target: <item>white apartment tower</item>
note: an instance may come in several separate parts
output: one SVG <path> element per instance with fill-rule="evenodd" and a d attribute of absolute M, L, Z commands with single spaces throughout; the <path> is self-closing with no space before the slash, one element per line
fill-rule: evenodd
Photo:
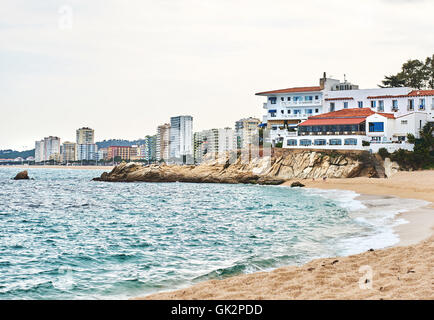
<path fill-rule="evenodd" d="M 171 117 L 170 122 L 170 137 L 169 156 L 172 161 L 179 163 L 193 163 L 193 120 L 192 116 L 186 115 L 183 116 Z"/>

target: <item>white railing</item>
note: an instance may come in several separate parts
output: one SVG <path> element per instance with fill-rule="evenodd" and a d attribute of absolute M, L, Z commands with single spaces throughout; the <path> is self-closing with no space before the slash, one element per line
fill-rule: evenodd
<path fill-rule="evenodd" d="M 291 115 L 285 114 L 276 114 L 276 116 L 274 117 L 268 116 L 268 120 L 273 120 L 290 119 L 307 119 L 308 117 L 314 115 L 312 114 L 289 114 Z"/>
<path fill-rule="evenodd" d="M 281 101 L 280 104 L 283 107 L 299 106 L 314 105 L 321 105 L 321 100 L 314 100 L 310 101 Z"/>

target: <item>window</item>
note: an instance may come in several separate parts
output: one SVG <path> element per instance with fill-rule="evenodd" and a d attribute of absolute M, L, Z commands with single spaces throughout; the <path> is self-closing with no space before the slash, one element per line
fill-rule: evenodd
<path fill-rule="evenodd" d="M 281 114 L 284 114 L 284 110 L 281 110 Z"/>
<path fill-rule="evenodd" d="M 271 109 L 269 110 L 270 116 L 271 117 L 276 117 L 276 114 L 277 110 L 275 109 Z"/>
<path fill-rule="evenodd" d="M 295 115 L 300 114 L 301 114 L 301 110 L 299 109 L 295 109 L 294 112 Z"/>
<path fill-rule="evenodd" d="M 369 125 L 369 132 L 384 132 L 384 123 L 382 122 L 370 122 Z"/>
<path fill-rule="evenodd" d="M 305 101 L 313 101 L 313 96 L 305 96 Z"/>
<path fill-rule="evenodd" d="M 289 114 L 291 114 L 291 110 L 288 109 L 287 112 Z"/>
<path fill-rule="evenodd" d="M 319 109 L 317 107 L 315 110 L 315 113 L 318 113 L 319 111 Z M 433 103 L 433 109 L 434 107 L 434 101 Z"/>
<path fill-rule="evenodd" d="M 434 98 L 432 98 L 432 110 L 434 110 Z"/>
<path fill-rule="evenodd" d="M 284 97 L 281 97 L 281 101 L 284 101 Z"/>
<path fill-rule="evenodd" d="M 357 145 L 357 139 L 351 138 L 347 138 L 349 139 L 345 139 L 344 142 L 345 145 Z"/>
<path fill-rule="evenodd" d="M 348 107 L 348 102 L 344 102 L 344 109 L 347 109 Z"/>
<path fill-rule="evenodd" d="M 398 100 L 392 100 L 392 109 L 393 109 L 397 110 L 398 108 Z"/>
<path fill-rule="evenodd" d="M 401 120 L 401 125 L 407 125 L 408 123 L 408 121 L 406 120 Z"/>
<path fill-rule="evenodd" d="M 409 99 L 408 102 L 408 110 L 413 110 L 414 108 L 414 101 L 413 99 Z"/>
<path fill-rule="evenodd" d="M 288 139 L 287 141 L 287 145 L 290 146 L 297 146 L 297 140 L 295 139 Z"/>
<path fill-rule="evenodd" d="M 300 146 L 310 146 L 312 143 L 312 141 L 308 139 L 301 139 L 300 142 Z"/>
<path fill-rule="evenodd" d="M 336 111 L 335 110 L 335 104 L 336 103 L 332 102 L 330 104 L 330 112 Z"/>
<path fill-rule="evenodd" d="M 287 97 L 287 101 L 291 101 L 291 97 Z"/>
<path fill-rule="evenodd" d="M 342 145 L 342 140 L 340 139 L 330 139 L 329 142 L 330 145 Z"/>
<path fill-rule="evenodd" d="M 358 101 L 358 106 L 359 108 L 363 108 L 363 101 Z"/>
<path fill-rule="evenodd" d="M 326 145 L 326 140 L 324 139 L 315 139 L 314 142 L 315 145 Z"/>
<path fill-rule="evenodd" d="M 307 109 L 305 110 L 306 114 L 313 114 L 313 109 Z"/>
<path fill-rule="evenodd" d="M 376 102 L 377 101 L 373 100 L 371 102 L 371 108 L 376 108 Z"/>
<path fill-rule="evenodd" d="M 315 97 L 315 100 L 319 100 L 319 96 L 317 94 Z"/>
<path fill-rule="evenodd" d="M 420 100 L 419 106 L 419 110 L 425 110 L 425 100 L 426 99 L 422 98 Z"/>
<path fill-rule="evenodd" d="M 276 104 L 276 102 L 277 98 L 275 97 L 270 97 L 269 100 L 271 104 Z"/>
<path fill-rule="evenodd" d="M 383 110 L 384 112 L 384 100 L 380 100 L 378 101 L 379 103 L 378 111 L 382 112 Z"/>

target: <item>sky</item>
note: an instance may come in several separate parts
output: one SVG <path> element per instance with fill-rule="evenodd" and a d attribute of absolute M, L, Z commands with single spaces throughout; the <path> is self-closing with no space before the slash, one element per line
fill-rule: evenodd
<path fill-rule="evenodd" d="M 264 97 L 255 96 L 256 92 L 298 86 L 316 86 L 323 72 L 342 80 L 345 73 L 348 80 L 364 89 L 376 87 L 386 75 L 398 72 L 403 62 L 409 59 L 423 59 L 434 54 L 434 0 L 310 0 L 300 1 L 278 0 L 127 0 L 69 0 L 0 0 L 0 149 L 24 150 L 34 148 L 34 141 L 50 135 L 58 136 L 64 141 L 74 141 L 76 128 L 87 126 L 95 129 L 96 141 L 113 138 L 136 139 L 156 132 L 157 125 L 169 122 L 171 116 L 188 114 L 194 117 L 194 131 L 232 126 L 236 120 L 250 116 L 262 118 Z"/>

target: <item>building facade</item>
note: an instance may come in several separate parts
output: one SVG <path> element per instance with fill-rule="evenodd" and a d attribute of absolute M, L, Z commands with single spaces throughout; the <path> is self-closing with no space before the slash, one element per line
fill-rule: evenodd
<path fill-rule="evenodd" d="M 35 142 L 35 162 L 38 163 L 42 162 L 45 160 L 44 153 L 44 140 L 40 140 Z"/>
<path fill-rule="evenodd" d="M 170 124 L 164 124 L 157 127 L 156 146 L 156 160 L 160 162 L 166 162 L 169 160 L 169 156 L 170 134 Z"/>
<path fill-rule="evenodd" d="M 389 88 L 360 89 L 355 85 L 324 77 L 320 81 L 320 87 L 291 88 L 258 93 L 257 95 L 268 97 L 264 107 L 267 111 L 263 125 L 270 129 L 270 137 L 273 144 L 281 142 L 283 147 L 290 148 L 341 149 L 355 149 L 377 151 L 381 146 L 392 152 L 400 148 L 408 150 L 413 148 L 406 142 L 409 132 L 419 138 L 419 131 L 428 122 L 434 123 L 434 90 L 417 90 L 407 87 Z M 351 118 L 341 116 L 350 114 L 352 109 L 362 114 Z M 299 96 L 294 104 L 294 95 Z M 288 99 L 292 102 L 288 105 Z"/>
<path fill-rule="evenodd" d="M 259 125 L 262 123 L 259 119 L 251 117 L 247 118 L 241 119 L 235 122 L 234 143 L 237 149 L 245 149 L 249 147 L 249 145 L 256 144 L 259 137 Z"/>
<path fill-rule="evenodd" d="M 170 122 L 170 134 L 169 157 L 171 162 L 180 163 L 193 163 L 193 120 L 192 116 L 183 116 L 171 117 Z"/>
<path fill-rule="evenodd" d="M 107 149 L 107 159 L 115 161 L 116 159 L 128 161 L 131 159 L 131 147 L 129 146 L 109 146 Z"/>
<path fill-rule="evenodd" d="M 73 162 L 77 161 L 77 144 L 73 142 L 64 142 L 62 145 L 62 161 L 65 163 Z"/>
<path fill-rule="evenodd" d="M 77 147 L 77 160 L 80 161 L 94 161 L 98 160 L 98 149 L 96 144 L 78 144 Z"/>
<path fill-rule="evenodd" d="M 60 137 L 50 136 L 45 138 L 44 137 L 43 148 L 43 161 L 47 161 L 52 160 L 58 161 L 60 158 Z"/>
<path fill-rule="evenodd" d="M 270 138 L 273 144 L 283 141 L 286 131 L 294 131 L 298 124 L 312 116 L 331 111 L 324 108 L 324 99 L 327 92 L 339 92 L 351 90 L 357 90 L 358 86 L 346 81 L 342 82 L 336 79 L 328 78 L 325 73 L 319 81 L 319 86 L 294 87 L 290 88 L 274 90 L 256 93 L 259 96 L 263 96 L 267 98 L 267 102 L 263 103 L 263 107 L 266 111 L 266 115 L 263 116 L 263 125 L 270 130 Z"/>
<path fill-rule="evenodd" d="M 90 128 L 86 127 L 84 127 L 76 130 L 76 142 L 78 145 L 83 144 L 94 144 L 94 130 Z"/>

